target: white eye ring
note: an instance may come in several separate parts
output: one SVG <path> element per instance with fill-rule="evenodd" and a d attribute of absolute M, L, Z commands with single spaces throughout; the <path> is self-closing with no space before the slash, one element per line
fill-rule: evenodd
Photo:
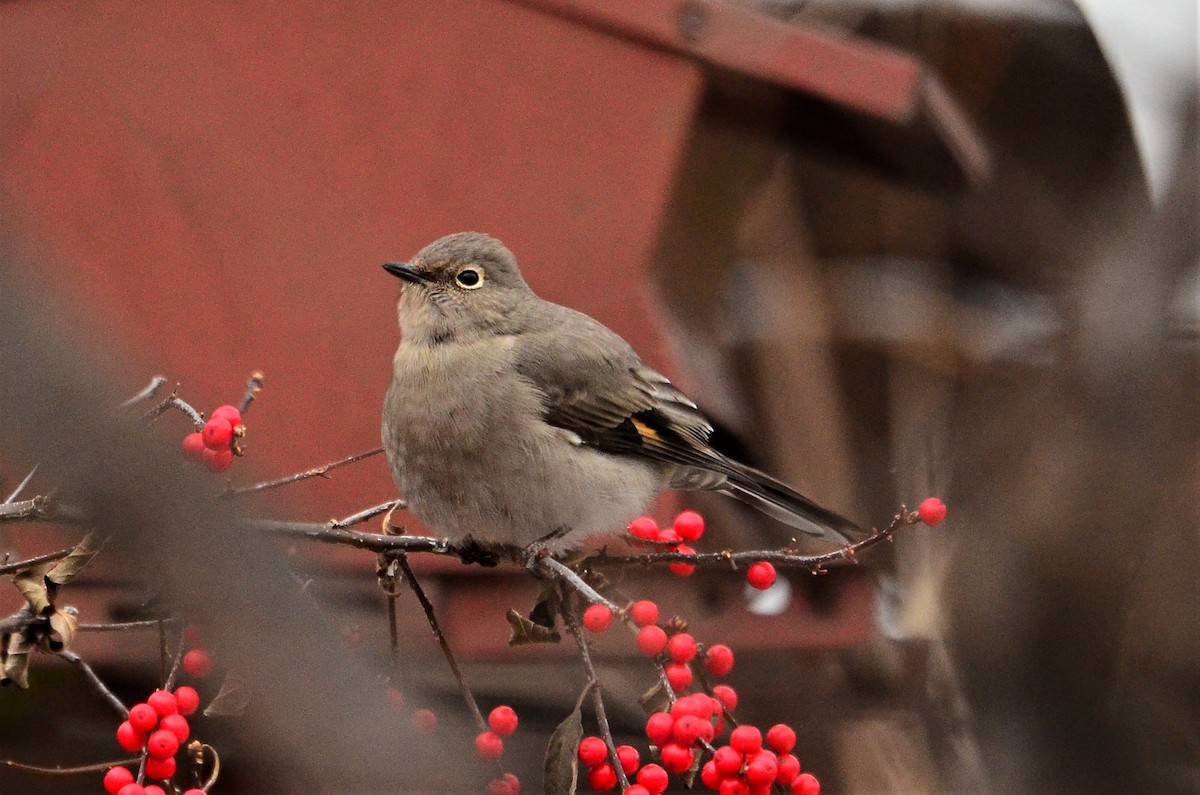
<path fill-rule="evenodd" d="M 477 289 L 482 286 L 484 279 L 482 269 L 474 266 L 463 268 L 455 277 L 455 283 L 462 288 L 469 290 Z"/>

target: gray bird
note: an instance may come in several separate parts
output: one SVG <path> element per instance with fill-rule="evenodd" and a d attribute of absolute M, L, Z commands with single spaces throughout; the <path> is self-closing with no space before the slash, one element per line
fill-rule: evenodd
<path fill-rule="evenodd" d="M 438 535 L 483 548 L 526 549 L 533 544 L 552 553 L 576 547 L 588 536 L 619 533 L 665 488 L 714 490 L 730 495 L 803 532 L 840 543 L 859 530 L 854 523 L 818 505 L 782 483 L 715 450 L 708 441 L 713 428 L 690 399 L 649 366 L 617 334 L 589 316 L 539 298 L 524 281 L 513 255 L 501 242 L 482 233 L 467 232 L 446 236 L 424 247 L 411 262 L 388 262 L 382 267 L 405 282 L 398 304 L 401 338 L 383 411 L 382 438 L 393 477 L 410 510 Z"/>

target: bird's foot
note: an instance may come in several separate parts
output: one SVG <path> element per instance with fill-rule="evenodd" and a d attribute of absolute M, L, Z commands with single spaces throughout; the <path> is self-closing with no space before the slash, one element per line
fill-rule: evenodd
<path fill-rule="evenodd" d="M 494 567 L 498 565 L 500 556 L 495 547 L 485 545 L 473 537 L 468 535 L 458 545 L 460 560 L 465 564 L 477 564 L 484 567 Z"/>

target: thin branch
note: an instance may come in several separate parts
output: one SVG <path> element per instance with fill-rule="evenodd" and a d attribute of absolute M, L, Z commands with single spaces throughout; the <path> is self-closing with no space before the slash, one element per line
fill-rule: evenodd
<path fill-rule="evenodd" d="M 264 385 L 265 377 L 261 371 L 254 371 L 248 380 L 246 386 L 246 390 L 242 399 L 239 405 L 239 412 L 244 415 Z"/>
<path fill-rule="evenodd" d="M 77 626 L 77 630 L 102 632 L 113 631 L 123 631 L 156 628 L 163 622 L 174 622 L 179 619 L 172 617 L 165 617 L 160 619 L 151 619 L 123 622 L 87 623 L 82 623 Z"/>
<path fill-rule="evenodd" d="M 0 635 L 13 634 L 22 631 L 32 625 L 44 620 L 43 617 L 35 616 L 26 605 L 25 608 L 0 620 Z"/>
<path fill-rule="evenodd" d="M 163 385 L 167 383 L 167 378 L 160 375 L 156 375 L 151 380 L 148 386 L 119 405 L 118 408 L 123 409 L 128 408 L 137 404 L 151 399 Z"/>
<path fill-rule="evenodd" d="M 375 552 L 397 551 L 404 552 L 428 552 L 444 555 L 460 555 L 461 548 L 444 538 L 400 535 L 394 536 L 336 528 L 326 523 L 309 523 L 263 520 L 250 523 L 255 527 L 272 533 L 315 541 L 350 546 Z"/>
<path fill-rule="evenodd" d="M 47 554 L 0 565 L 0 575 L 18 571 L 43 563 L 55 561 L 65 558 L 70 555 L 74 548 L 72 547 Z"/>
<path fill-rule="evenodd" d="M 602 604 L 614 612 L 619 612 L 620 607 L 599 593 L 589 585 L 574 571 L 553 557 L 543 557 L 537 562 L 538 566 L 567 582 L 586 599 L 591 603 Z"/>
<path fill-rule="evenodd" d="M 40 464 L 34 466 L 12 493 L 5 499 L 3 505 L 10 505 L 28 485 L 39 468 Z"/>
<path fill-rule="evenodd" d="M 267 490 L 316 477 L 325 477 L 328 472 L 339 467 L 359 461 L 383 452 L 383 447 L 378 447 L 371 450 L 357 454 L 298 473 L 277 479 L 239 488 L 226 490 L 225 496 L 235 496 Z"/>
<path fill-rule="evenodd" d="M 330 522 L 328 526 L 332 528 L 346 528 L 366 521 L 370 519 L 398 508 L 402 509 L 406 507 L 405 500 L 396 499 L 361 511 L 343 519 Z"/>
<path fill-rule="evenodd" d="M 0 522 L 53 521 L 71 523 L 82 523 L 86 518 L 81 510 L 77 507 L 59 503 L 48 496 L 36 496 L 30 499 L 0 504 Z"/>
<path fill-rule="evenodd" d="M 178 639 L 174 656 L 168 673 L 164 681 L 163 689 L 169 691 L 173 690 L 178 677 L 185 646 L 185 637 L 183 632 L 180 632 Z M 163 638 L 165 644 L 165 627 L 163 627 L 163 622 L 160 621 L 160 637 Z"/>
<path fill-rule="evenodd" d="M 143 421 L 152 422 L 168 410 L 174 408 L 185 414 L 197 430 L 204 428 L 205 422 L 200 412 L 177 396 L 174 391 L 171 396 L 154 407 L 143 416 Z M 178 390 L 178 384 L 175 389 Z"/>
<path fill-rule="evenodd" d="M 71 767 L 45 767 L 23 763 L 12 760 L 0 760 L 0 766 L 32 774 L 49 775 L 67 775 L 102 772 L 116 766 L 132 764 L 138 761 L 138 757 L 129 757 L 122 759 Z"/>
<path fill-rule="evenodd" d="M 455 678 L 466 703 L 481 731 L 488 731 L 488 725 L 478 706 L 436 618 L 434 607 L 417 581 L 405 555 L 398 555 L 397 560 L 404 578 L 420 603 L 432 631 Z"/>
<path fill-rule="evenodd" d="M 576 641 L 580 656 L 588 675 L 593 698 L 593 710 L 603 739 L 607 747 L 610 762 L 619 779 L 619 791 L 625 791 L 630 785 L 617 754 L 602 697 L 602 687 L 592 660 L 589 648 L 577 615 L 570 605 L 571 600 L 564 597 L 561 601 L 560 613 L 568 629 Z"/>
<path fill-rule="evenodd" d="M 64 659 L 81 670 L 96 691 L 124 717 L 128 716 L 129 710 L 121 701 L 105 684 L 88 664 L 75 653 L 66 650 L 58 652 L 58 656 Z"/>

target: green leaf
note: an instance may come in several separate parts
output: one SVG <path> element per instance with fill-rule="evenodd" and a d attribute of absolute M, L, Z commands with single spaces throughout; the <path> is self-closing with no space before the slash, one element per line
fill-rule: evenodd
<path fill-rule="evenodd" d="M 578 746 L 583 734 L 581 707 L 582 697 L 574 709 L 556 728 L 549 741 L 544 762 L 544 795 L 575 795 L 578 777 Z"/>

